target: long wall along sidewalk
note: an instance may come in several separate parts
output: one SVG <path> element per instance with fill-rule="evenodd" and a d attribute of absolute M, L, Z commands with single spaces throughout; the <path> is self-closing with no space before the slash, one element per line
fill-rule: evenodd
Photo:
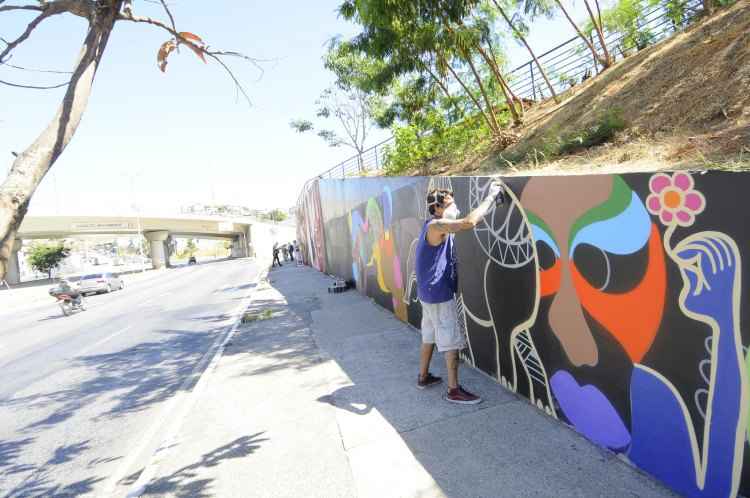
<path fill-rule="evenodd" d="M 506 179 L 506 203 L 495 208 L 473 232 L 456 236 L 459 265 L 458 317 L 469 339 L 465 359 L 558 420 L 570 425 L 593 442 L 614 451 L 683 495 L 709 497 L 750 495 L 750 432 L 748 428 L 748 334 L 744 307 L 750 273 L 741 265 L 750 248 L 750 228 L 745 221 L 743 205 L 750 186 L 750 174 L 722 172 L 700 174 L 671 173 L 512 178 Z M 298 235 L 306 262 L 319 270 L 356 282 L 357 289 L 417 328 L 421 318 L 414 272 L 416 239 L 427 216 L 423 200 L 428 189 L 440 187 L 454 190 L 461 213 L 467 213 L 481 202 L 491 179 L 485 177 L 413 177 L 319 180 L 309 185 L 299 200 Z"/>

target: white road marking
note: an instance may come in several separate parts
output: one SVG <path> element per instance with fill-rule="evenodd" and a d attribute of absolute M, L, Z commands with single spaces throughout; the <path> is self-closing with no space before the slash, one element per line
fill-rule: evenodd
<path fill-rule="evenodd" d="M 154 452 L 149 456 L 137 481 L 130 486 L 127 497 L 132 498 L 140 497 L 155 474 L 157 466 L 166 456 L 188 413 L 207 383 L 208 379 L 217 366 L 227 344 L 232 338 L 240 324 L 242 314 L 252 301 L 255 289 L 268 270 L 259 273 L 249 294 L 234 311 L 227 320 L 227 326 L 233 322 L 227 333 L 217 339 L 186 378 L 175 394 L 162 409 L 155 421 L 149 428 L 139 442 L 111 476 L 104 488 L 105 496 L 113 496 L 119 482 L 124 479 L 141 454 L 158 433 L 165 434 Z M 202 367 L 209 363 L 192 389 L 188 392 L 188 387 Z M 168 421 L 172 424 L 168 427 L 163 427 Z M 179 409 L 177 414 L 172 413 Z"/>
<path fill-rule="evenodd" d="M 132 328 L 132 325 L 113 333 L 108 336 L 76 353 L 74 357 L 82 356 L 95 349 L 108 341 Z"/>

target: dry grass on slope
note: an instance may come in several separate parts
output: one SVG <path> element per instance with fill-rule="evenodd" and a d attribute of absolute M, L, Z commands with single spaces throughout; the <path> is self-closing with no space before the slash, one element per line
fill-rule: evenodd
<path fill-rule="evenodd" d="M 458 166 L 448 173 L 476 171 L 504 173 L 548 173 L 600 171 L 649 170 L 665 168 L 741 168 L 750 166 L 750 0 L 741 0 L 734 5 L 691 27 L 687 31 L 622 61 L 599 76 L 571 90 L 562 104 L 556 105 L 550 101 L 529 111 L 520 142 L 507 150 L 492 154 L 484 160 Z M 549 142 L 591 126 L 613 109 L 625 120 L 626 128 L 617 134 L 613 142 L 560 158 L 545 158 L 539 154 Z"/>

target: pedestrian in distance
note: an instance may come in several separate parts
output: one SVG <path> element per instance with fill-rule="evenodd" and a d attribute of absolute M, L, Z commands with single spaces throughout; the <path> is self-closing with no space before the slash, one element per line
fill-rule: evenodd
<path fill-rule="evenodd" d="M 273 258 L 272 267 L 276 266 L 278 264 L 279 267 L 283 266 L 282 265 L 280 260 L 279 259 L 279 249 L 277 245 L 278 244 L 274 244 L 273 251 Z"/>
<path fill-rule="evenodd" d="M 450 402 L 461 404 L 476 404 L 482 401 L 480 397 L 462 388 L 458 380 L 459 351 L 466 347 L 466 340 L 458 324 L 455 299 L 458 279 L 456 254 L 454 244 L 454 233 L 472 230 L 496 202 L 502 202 L 501 184 L 493 182 L 490 186 L 488 195 L 477 208 L 463 218 L 459 218 L 460 214 L 451 191 L 440 189 L 429 191 L 426 202 L 431 218 L 424 223 L 416 249 L 416 271 L 418 295 L 422 308 L 420 366 L 417 387 L 421 389 L 442 383 L 442 379 L 429 373 L 429 366 L 435 346 L 445 356 L 448 378 L 448 389 L 444 398 Z"/>
<path fill-rule="evenodd" d="M 298 242 L 295 239 L 293 242 L 294 251 L 294 255 L 297 262 L 297 266 L 302 266 L 303 262 L 300 249 Z"/>
<path fill-rule="evenodd" d="M 288 253 L 291 261 L 295 261 L 294 248 L 293 244 L 291 243 L 289 243 L 287 249 L 288 249 Z"/>
<path fill-rule="evenodd" d="M 288 246 L 285 244 L 282 245 L 282 250 L 284 261 L 287 262 L 289 261 L 289 257 Z"/>

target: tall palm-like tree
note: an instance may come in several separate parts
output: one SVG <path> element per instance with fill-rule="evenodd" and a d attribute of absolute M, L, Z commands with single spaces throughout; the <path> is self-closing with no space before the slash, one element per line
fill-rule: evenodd
<path fill-rule="evenodd" d="M 556 7 L 560 11 L 574 29 L 576 33 L 590 51 L 594 59 L 606 69 L 611 66 L 612 62 L 602 33 L 600 40 L 604 54 L 600 54 L 592 42 L 573 19 L 571 15 L 564 5 L 561 0 L 519 0 L 519 4 L 525 13 L 533 19 L 540 16 L 550 16 Z M 586 4 L 592 24 L 599 27 L 597 30 L 598 36 L 601 31 L 601 24 L 598 18 L 593 14 L 587 1 Z"/>
<path fill-rule="evenodd" d="M 538 59 L 534 51 L 529 44 L 524 35 L 515 25 L 512 21 L 511 17 L 509 17 L 505 10 L 498 0 L 491 0 L 494 5 L 512 31 L 515 36 L 525 47 L 529 53 L 548 87 L 555 102 L 559 102 L 559 99 L 553 87 L 545 70 Z"/>

